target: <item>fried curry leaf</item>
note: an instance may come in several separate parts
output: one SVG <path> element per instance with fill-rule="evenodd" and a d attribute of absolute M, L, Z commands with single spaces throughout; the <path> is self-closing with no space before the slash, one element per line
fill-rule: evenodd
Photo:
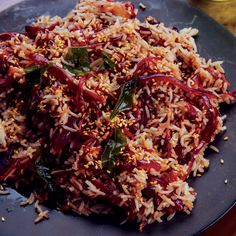
<path fill-rule="evenodd" d="M 81 76 L 85 74 L 88 70 L 84 68 L 85 69 L 75 68 L 71 66 L 67 65 L 64 64 L 64 68 L 65 68 L 71 72 L 72 73 L 76 75 L 80 75 L 78 76 L 82 75 Z"/>
<path fill-rule="evenodd" d="M 69 63 L 64 63 L 64 67 L 72 73 L 76 75 L 84 75 L 85 73 L 90 71 L 90 62 L 87 48 L 85 47 L 70 47 L 72 48 L 68 48 L 67 54 L 65 55 L 64 60 Z M 115 67 L 115 63 L 106 53 L 102 53 L 101 57 L 102 59 L 102 64 L 99 66 L 98 71 L 101 70 L 109 70 L 114 68 Z"/>
<path fill-rule="evenodd" d="M 71 72 L 77 75 L 83 74 L 88 71 L 89 71 L 89 67 L 90 63 L 88 55 L 88 51 L 86 47 L 71 47 L 69 48 L 68 49 L 67 54 L 66 54 L 64 59 L 68 62 L 74 65 L 74 66 L 65 65 L 63 66 Z"/>
<path fill-rule="evenodd" d="M 51 65 L 43 66 L 38 65 L 34 65 L 34 66 L 29 67 L 23 70 L 26 74 L 25 73 L 25 78 L 27 82 L 28 87 L 32 87 L 34 85 L 39 83 L 42 75 L 44 74 Z"/>
<path fill-rule="evenodd" d="M 119 155 L 121 150 L 126 144 L 126 138 L 122 133 L 120 129 L 116 128 L 115 128 L 113 132 L 112 136 L 109 140 L 106 146 L 102 156 L 102 166 L 105 170 L 106 169 L 112 173 L 114 172 L 115 165 L 117 156 Z"/>
<path fill-rule="evenodd" d="M 116 65 L 114 61 L 105 53 L 104 52 L 102 53 L 103 63 L 100 65 L 99 70 L 108 70 L 113 69 Z"/>
<path fill-rule="evenodd" d="M 128 81 L 123 87 L 122 86 L 121 93 L 115 106 L 110 116 L 111 121 L 115 116 L 121 112 L 129 110 L 132 108 L 133 101 L 133 97 L 136 89 L 137 81 L 136 79 Z"/>
<path fill-rule="evenodd" d="M 37 177 L 43 181 L 47 186 L 49 190 L 53 191 L 54 188 L 52 182 L 52 177 L 50 173 L 50 169 L 44 166 L 40 165 L 36 165 L 36 173 Z"/>

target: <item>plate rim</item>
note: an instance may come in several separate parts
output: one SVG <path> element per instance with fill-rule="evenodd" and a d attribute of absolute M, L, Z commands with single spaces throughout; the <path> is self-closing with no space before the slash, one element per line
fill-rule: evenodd
<path fill-rule="evenodd" d="M 197 12 L 198 15 L 205 18 L 210 22 L 216 26 L 217 26 L 219 30 L 220 30 L 229 37 L 230 37 L 232 41 L 236 44 L 236 36 L 231 32 L 223 25 L 218 22 L 213 18 L 203 11 L 196 6 L 191 5 L 189 1 L 185 0 L 175 0 L 173 1 L 179 2 L 189 8 Z M 236 194 L 235 196 L 235 200 L 231 203 L 230 203 L 228 207 L 212 220 L 210 220 L 211 222 L 204 226 L 191 236 L 199 236 L 204 232 L 209 229 L 217 223 L 235 207 L 236 207 Z M 10 6 L 2 10 L 0 10 L 0 17 L 8 11 L 9 11 L 16 6 L 28 2 L 32 1 L 30 0 L 21 0 L 21 1 Z M 132 0 L 114 0 L 117 1 L 131 1 L 132 3 Z M 15 191 L 20 194 L 16 189 L 10 188 Z M 168 28 L 169 26 L 169 25 L 164 22 L 165 23 Z M 139 9 L 138 8 L 139 12 L 143 12 Z M 235 85 L 236 83 L 236 78 L 235 80 Z M 22 193 L 21 196 L 23 196 Z M 173 0 L 168 0 L 171 1 Z"/>

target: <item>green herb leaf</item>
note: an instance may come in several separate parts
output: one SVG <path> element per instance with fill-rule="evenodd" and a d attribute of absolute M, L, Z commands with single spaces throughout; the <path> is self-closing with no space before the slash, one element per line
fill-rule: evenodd
<path fill-rule="evenodd" d="M 36 165 L 36 173 L 39 179 L 40 179 L 45 182 L 48 188 L 49 188 L 52 192 L 54 188 L 52 182 L 52 176 L 51 176 L 49 168 L 46 167 L 41 165 Z"/>
<path fill-rule="evenodd" d="M 24 70 L 25 74 L 26 72 L 25 78 L 27 82 L 28 87 L 30 87 L 30 88 L 34 85 L 39 83 L 42 76 L 47 70 L 51 65 L 43 66 L 43 67 L 39 65 L 35 65 L 30 67 L 29 67 L 25 69 Z"/>
<path fill-rule="evenodd" d="M 106 70 L 113 69 L 116 65 L 114 61 L 109 57 L 109 55 L 103 52 L 102 55 L 103 60 L 104 60 L 102 64 L 100 65 L 99 70 Z"/>
<path fill-rule="evenodd" d="M 64 65 L 69 71 L 75 74 L 80 74 L 89 71 L 89 67 L 90 63 L 88 56 L 88 51 L 86 47 L 70 47 L 72 48 L 68 48 L 67 55 L 66 53 L 65 60 L 68 62 L 74 64 L 73 68 L 72 66 Z"/>
<path fill-rule="evenodd" d="M 129 110 L 132 108 L 133 101 L 133 97 L 135 93 L 136 89 L 137 82 L 136 79 L 135 79 L 127 82 L 122 88 L 121 93 L 115 106 L 110 116 L 111 121 L 118 113 Z"/>
<path fill-rule="evenodd" d="M 85 73 L 86 72 L 81 69 L 75 68 L 71 66 L 67 65 L 64 64 L 64 68 L 65 68 L 71 72 L 72 73 L 76 75 L 83 76 Z"/>
<path fill-rule="evenodd" d="M 34 71 L 40 70 L 41 67 L 39 65 L 35 65 L 24 69 L 24 71 L 27 75 L 28 74 L 32 72 L 36 72 Z"/>
<path fill-rule="evenodd" d="M 120 129 L 116 128 L 115 128 L 112 136 L 109 140 L 106 146 L 102 156 L 102 166 L 103 168 L 108 170 L 112 173 L 114 173 L 116 158 L 120 153 L 121 149 L 126 145 L 126 138 L 122 133 Z"/>

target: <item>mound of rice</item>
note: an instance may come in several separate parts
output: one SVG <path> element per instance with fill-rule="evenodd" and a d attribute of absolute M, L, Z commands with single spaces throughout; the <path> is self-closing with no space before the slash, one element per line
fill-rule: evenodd
<path fill-rule="evenodd" d="M 221 62 L 207 61 L 198 54 L 196 45 L 193 37 L 198 33 L 198 29 L 186 28 L 181 30 L 171 29 L 149 16 L 143 23 L 136 18 L 137 11 L 130 2 L 123 3 L 108 1 L 87 0 L 79 2 L 66 18 L 42 16 L 32 25 L 26 27 L 26 33 L 0 33 L 0 145 L 1 157 L 5 164 L 0 174 L 0 181 L 14 184 L 16 188 L 24 188 L 31 189 L 38 208 L 38 203 L 49 202 L 63 211 L 73 211 L 79 214 L 88 215 L 92 213 L 110 214 L 118 209 L 125 220 L 139 223 L 141 231 L 146 224 L 165 219 L 169 220 L 178 212 L 184 212 L 188 214 L 192 211 L 196 193 L 187 182 L 189 176 L 202 174 L 210 161 L 204 158 L 204 152 L 208 145 L 223 128 L 223 120 L 219 112 L 219 103 L 232 103 L 235 99 L 235 93 L 227 91 L 229 84 L 225 78 Z"/>

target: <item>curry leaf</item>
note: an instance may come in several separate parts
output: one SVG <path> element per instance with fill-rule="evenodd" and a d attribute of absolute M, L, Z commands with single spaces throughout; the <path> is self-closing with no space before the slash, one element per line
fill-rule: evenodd
<path fill-rule="evenodd" d="M 52 182 L 52 176 L 51 176 L 49 168 L 46 167 L 41 165 L 36 165 L 36 171 L 37 177 L 43 181 L 52 192 L 54 188 Z"/>
<path fill-rule="evenodd" d="M 28 87 L 31 87 L 35 84 L 39 83 L 42 76 L 47 70 L 51 65 L 43 66 L 37 65 L 35 65 L 24 69 L 25 74 L 25 78 L 27 82 Z"/>
<path fill-rule="evenodd" d="M 41 67 L 38 65 L 34 65 L 32 66 L 24 69 L 24 71 L 27 75 L 28 74 L 35 71 L 40 70 Z"/>
<path fill-rule="evenodd" d="M 102 167 L 105 169 L 109 170 L 111 173 L 114 172 L 114 169 L 116 161 L 117 156 L 119 155 L 121 150 L 126 144 L 126 138 L 122 133 L 120 129 L 116 128 L 115 128 L 112 136 L 109 140 L 106 146 L 102 156 Z"/>
<path fill-rule="evenodd" d="M 75 68 L 73 67 L 68 65 L 64 65 L 64 69 L 65 68 L 72 73 L 76 75 L 81 75 L 81 76 L 85 74 L 85 71 L 81 70 L 83 69 Z"/>
<path fill-rule="evenodd" d="M 70 47 L 71 48 L 68 48 L 67 54 L 66 54 L 64 59 L 68 62 L 73 64 L 74 66 L 63 65 L 71 72 L 77 74 L 88 71 L 90 63 L 88 55 L 88 51 L 86 47 Z"/>
<path fill-rule="evenodd" d="M 118 113 L 129 110 L 132 108 L 133 101 L 133 97 L 136 90 L 136 87 L 137 83 L 136 79 L 135 79 L 127 82 L 122 88 L 121 93 L 115 106 L 110 116 L 110 119 L 113 119 Z"/>
<path fill-rule="evenodd" d="M 113 69 L 116 65 L 114 61 L 105 53 L 104 52 L 102 53 L 103 63 L 100 65 L 99 70 L 106 70 Z"/>

